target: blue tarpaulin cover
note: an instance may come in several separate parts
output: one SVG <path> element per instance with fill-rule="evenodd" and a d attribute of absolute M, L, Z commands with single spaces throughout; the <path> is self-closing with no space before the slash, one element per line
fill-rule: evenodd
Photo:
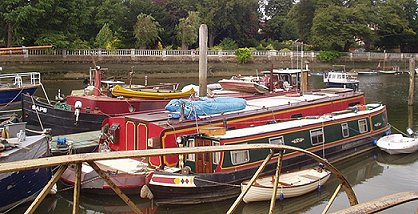
<path fill-rule="evenodd" d="M 166 105 L 165 109 L 173 113 L 171 114 L 172 118 L 180 118 L 181 106 L 184 103 L 184 115 L 185 119 L 194 119 L 200 116 L 204 116 L 223 113 L 232 111 L 243 110 L 246 106 L 246 100 L 241 98 L 227 97 L 218 97 L 216 98 L 201 98 L 200 100 L 178 99 L 173 99 Z"/>

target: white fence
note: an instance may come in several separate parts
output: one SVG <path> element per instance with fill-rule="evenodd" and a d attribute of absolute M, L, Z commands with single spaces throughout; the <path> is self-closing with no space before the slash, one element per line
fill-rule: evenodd
<path fill-rule="evenodd" d="M 63 57 L 70 56 L 110 56 L 117 57 L 124 56 L 128 57 L 147 56 L 163 57 L 176 56 L 190 56 L 192 57 L 200 55 L 198 50 L 161 50 L 139 49 L 118 49 L 114 50 L 94 49 L 59 50 L 43 49 L 29 49 L 24 51 L 25 56 L 63 56 Z M 412 57 L 418 57 L 418 53 L 388 53 L 366 52 L 356 52 L 354 53 L 346 53 L 344 54 L 350 58 L 373 59 L 396 59 L 400 60 Z M 298 57 L 315 58 L 319 52 L 307 51 L 303 52 L 285 51 L 268 50 L 264 51 L 252 51 L 252 56 L 269 57 L 277 56 L 282 57 Z M 235 56 L 235 51 L 231 50 L 208 50 L 208 56 Z"/>

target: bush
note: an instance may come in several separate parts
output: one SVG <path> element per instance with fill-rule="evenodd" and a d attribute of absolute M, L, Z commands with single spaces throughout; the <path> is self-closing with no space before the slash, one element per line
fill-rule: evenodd
<path fill-rule="evenodd" d="M 335 51 L 320 51 L 317 57 L 318 57 L 318 59 L 322 62 L 331 62 L 335 60 L 336 59 L 340 58 L 343 55 L 339 52 Z"/>
<path fill-rule="evenodd" d="M 235 56 L 236 54 L 238 63 L 243 64 L 247 63 L 251 58 L 251 50 L 248 48 L 240 48 L 235 51 Z"/>
<path fill-rule="evenodd" d="M 237 43 L 234 40 L 230 38 L 225 38 L 220 42 L 219 47 L 220 45 L 223 49 L 224 50 L 236 50 L 238 47 Z"/>

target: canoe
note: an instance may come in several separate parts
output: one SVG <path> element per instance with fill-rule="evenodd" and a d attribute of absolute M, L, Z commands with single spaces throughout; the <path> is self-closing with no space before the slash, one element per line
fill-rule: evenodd
<path fill-rule="evenodd" d="M 119 85 L 117 85 L 113 87 L 112 91 L 112 95 L 115 96 L 119 96 L 136 98 L 157 99 L 172 99 L 183 98 L 187 98 L 195 93 L 194 89 L 192 88 L 186 91 L 182 91 L 178 92 L 174 91 L 145 91 L 126 89 Z"/>
<path fill-rule="evenodd" d="M 418 138 L 416 137 L 406 137 L 401 134 L 392 134 L 383 137 L 378 140 L 376 144 L 380 149 L 390 154 L 412 153 L 418 150 Z"/>
<path fill-rule="evenodd" d="M 280 175 L 277 191 L 276 198 L 278 199 L 289 198 L 299 196 L 313 191 L 324 184 L 329 178 L 331 174 L 330 171 L 325 170 L 317 168 L 312 168 L 288 173 L 284 173 Z M 274 176 L 264 176 L 257 179 L 246 194 L 243 199 L 245 203 L 253 202 L 258 201 L 264 201 L 271 200 L 272 194 L 273 192 Z M 243 191 L 249 181 L 245 181 L 241 183 L 241 190 Z"/>

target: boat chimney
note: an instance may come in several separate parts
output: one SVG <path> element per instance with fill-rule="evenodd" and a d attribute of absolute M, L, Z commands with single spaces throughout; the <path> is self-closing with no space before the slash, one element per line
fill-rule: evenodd
<path fill-rule="evenodd" d="M 208 33 L 208 29 L 206 24 L 201 24 L 199 30 L 199 97 L 203 97 L 207 96 L 207 51 Z"/>
<path fill-rule="evenodd" d="M 273 64 L 271 64 L 270 72 L 269 85 L 269 91 L 272 92 L 274 87 L 273 86 Z"/>
<path fill-rule="evenodd" d="M 96 66 L 95 69 L 95 78 L 94 89 L 95 87 L 94 94 L 95 96 L 99 96 L 101 93 L 101 70 L 100 66 Z"/>

